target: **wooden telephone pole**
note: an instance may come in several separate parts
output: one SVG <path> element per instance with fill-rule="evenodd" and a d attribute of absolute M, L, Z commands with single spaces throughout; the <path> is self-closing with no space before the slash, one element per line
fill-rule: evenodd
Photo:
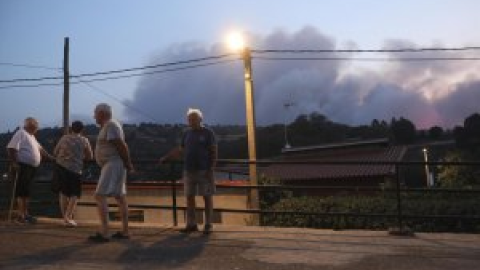
<path fill-rule="evenodd" d="M 70 87 L 69 79 L 69 38 L 65 36 L 64 47 L 64 61 L 63 65 L 64 79 L 64 85 L 63 106 L 63 124 L 64 134 L 68 134 L 69 132 L 69 85 Z"/>

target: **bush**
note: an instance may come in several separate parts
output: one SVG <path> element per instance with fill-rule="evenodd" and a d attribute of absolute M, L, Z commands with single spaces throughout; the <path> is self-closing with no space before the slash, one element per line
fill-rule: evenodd
<path fill-rule="evenodd" d="M 384 191 L 376 195 L 371 196 L 363 195 L 352 196 L 302 197 L 284 198 L 267 209 L 274 211 L 290 211 L 298 213 L 293 215 L 265 215 L 263 218 L 265 225 L 291 227 L 327 228 L 334 229 L 359 229 L 384 230 L 397 225 L 397 218 L 352 216 L 343 215 L 325 216 L 305 215 L 300 212 L 323 213 L 377 214 L 384 214 L 397 215 L 397 205 L 395 193 L 388 191 Z M 444 216 L 449 215 L 480 216 L 480 201 L 477 194 L 471 193 L 446 193 L 441 191 L 433 193 L 412 193 L 402 194 L 402 210 L 404 215 L 410 215 L 414 216 L 429 215 Z M 404 219 L 406 225 L 416 231 L 431 232 L 480 232 L 480 227 L 478 222 L 467 219 L 463 220 L 427 218 L 419 219 Z"/>

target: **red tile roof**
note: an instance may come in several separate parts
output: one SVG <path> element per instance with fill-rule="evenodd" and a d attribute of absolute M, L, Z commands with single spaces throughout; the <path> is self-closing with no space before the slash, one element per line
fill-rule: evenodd
<path fill-rule="evenodd" d="M 273 178 L 281 180 L 309 180 L 332 179 L 363 178 L 387 176 L 396 174 L 394 165 L 369 165 L 365 164 L 359 165 L 335 165 L 297 164 L 276 164 L 259 170 L 260 174 Z M 376 147 L 365 149 L 346 149 L 326 151 L 322 151 L 319 153 L 309 153 L 308 155 L 290 156 L 283 160 L 301 160 L 324 161 L 338 162 L 345 161 L 359 161 L 363 162 L 382 161 L 400 161 L 405 153 L 406 147 Z"/>

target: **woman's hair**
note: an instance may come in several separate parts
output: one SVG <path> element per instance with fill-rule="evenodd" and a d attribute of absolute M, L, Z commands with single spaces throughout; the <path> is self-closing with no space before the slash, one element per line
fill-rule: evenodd
<path fill-rule="evenodd" d="M 78 134 L 78 133 L 82 132 L 82 131 L 84 128 L 84 124 L 80 121 L 73 121 L 71 125 L 71 129 L 73 132 Z"/>

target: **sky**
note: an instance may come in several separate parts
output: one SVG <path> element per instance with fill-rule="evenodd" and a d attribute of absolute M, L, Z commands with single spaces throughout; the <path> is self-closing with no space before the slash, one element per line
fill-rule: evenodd
<path fill-rule="evenodd" d="M 84 0 L 80 1 L 48 0 L 2 0 L 0 4 L 0 80 L 62 76 L 63 46 L 65 36 L 70 39 L 70 71 L 72 75 L 121 69 L 214 56 L 231 53 L 225 43 L 226 36 L 232 31 L 239 31 L 245 35 L 249 47 L 253 50 L 280 49 L 378 49 L 480 46 L 480 33 L 477 28 L 480 23 L 480 0 L 405 0 L 401 1 L 347 0 L 257 0 L 229 1 L 225 0 L 169 1 Z M 437 125 L 448 128 L 461 124 L 466 117 L 480 110 L 480 61 L 427 61 L 417 62 L 395 61 L 366 62 L 354 59 L 376 57 L 394 59 L 405 57 L 480 57 L 480 51 L 462 52 L 431 52 L 423 54 L 353 54 L 331 53 L 322 56 L 342 58 L 335 61 L 287 61 L 254 59 L 252 64 L 257 122 L 261 125 L 291 121 L 299 114 L 317 111 L 338 122 L 353 125 L 368 124 L 374 119 L 409 118 L 421 129 Z M 111 104 L 116 118 L 126 123 L 152 122 L 163 123 L 182 123 L 187 107 L 197 107 L 204 112 L 205 122 L 211 124 L 245 124 L 245 110 L 242 61 L 233 57 L 231 62 L 209 66 L 100 82 L 83 83 L 72 79 L 70 108 L 72 121 L 78 119 L 93 123 L 93 108 L 102 101 Z M 0 131 L 14 130 L 28 115 L 38 118 L 42 126 L 62 126 L 62 86 L 9 87 L 28 83 L 0 83 Z M 299 55 L 261 55 L 292 58 Z M 284 103 L 295 104 L 286 110 Z M 300 55 L 313 58 L 319 55 Z"/>

